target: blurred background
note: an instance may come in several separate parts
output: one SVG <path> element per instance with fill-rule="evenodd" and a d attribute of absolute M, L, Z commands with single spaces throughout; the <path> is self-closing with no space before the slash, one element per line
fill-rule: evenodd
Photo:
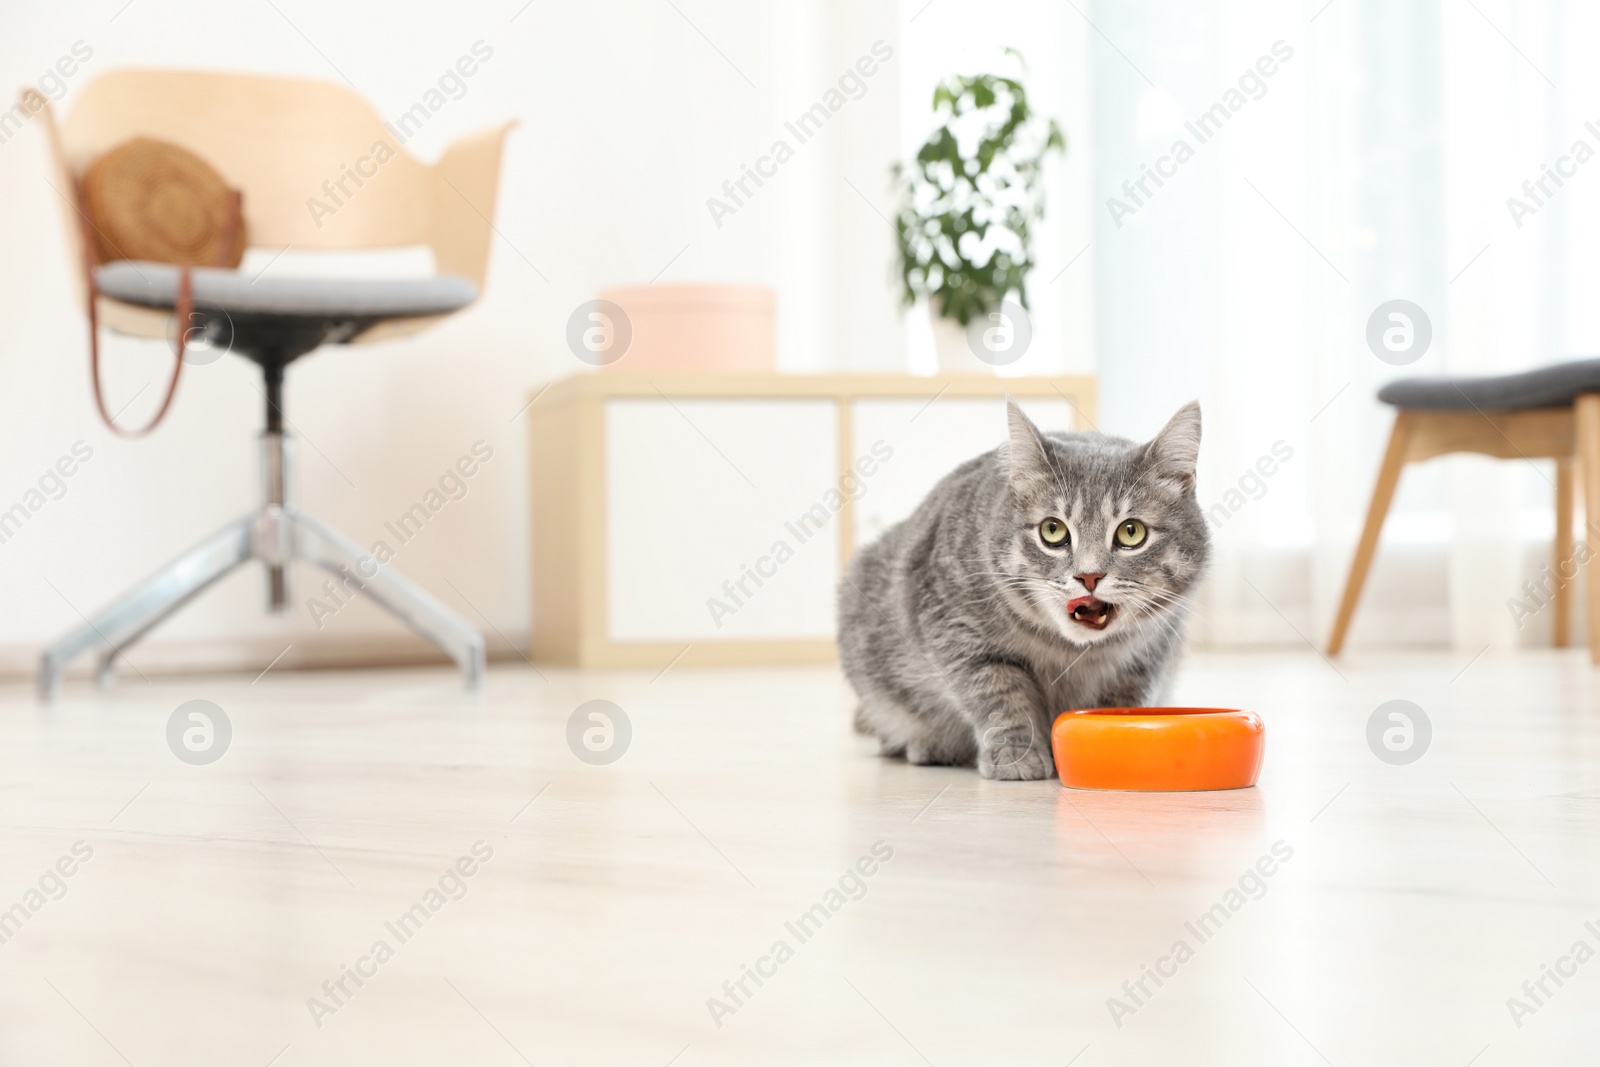
<path fill-rule="evenodd" d="M 518 0 L 470 5 L 110 0 L 15 8 L 0 39 L 6 93 L 36 87 L 62 116 L 91 79 L 124 66 L 200 68 L 311 77 L 350 86 L 392 121 L 436 88 L 463 54 L 481 58 L 405 145 L 426 161 L 457 137 L 515 118 L 504 158 L 487 288 L 477 305 L 420 336 L 366 349 L 330 349 L 295 366 L 286 403 L 301 443 L 297 495 L 308 508 L 367 544 L 479 439 L 495 456 L 396 565 L 477 623 L 502 655 L 530 633 L 525 406 L 543 383 L 586 371 L 565 341 L 572 310 L 607 287 L 662 282 L 754 283 L 776 291 L 776 366 L 785 372 L 934 372 L 933 339 L 925 312 L 902 307 L 895 263 L 893 164 L 909 159 L 933 128 L 932 88 L 948 74 L 1017 70 L 1005 47 L 1021 49 L 1033 109 L 1059 123 L 1067 150 L 1045 164 L 1046 211 L 1028 284 L 1034 342 L 1002 375 L 1094 374 L 1101 430 L 1145 438 L 1192 396 L 1205 407 L 1200 498 L 1217 518 L 1218 552 L 1192 642 L 1205 647 L 1298 646 L 1324 636 L 1393 416 L 1372 395 L 1397 374 L 1500 372 L 1596 351 L 1600 316 L 1584 296 L 1600 267 L 1584 233 L 1600 206 L 1587 166 L 1527 213 L 1507 206 L 1578 140 L 1600 147 L 1594 67 L 1584 50 L 1600 28 L 1600 11 L 1561 3 L 1067 3 L 931 0 L 774 4 L 673 0 L 566 5 Z M 80 440 L 94 450 L 64 491 L 0 546 L 0 671 L 28 674 L 40 645 L 210 529 L 256 504 L 257 369 L 232 357 L 186 371 L 170 420 L 148 441 L 116 441 L 93 415 L 83 321 L 38 123 L 0 124 L 0 507 L 11 505 Z M 1519 628 L 1504 605 L 1548 559 L 1553 521 L 1551 464 L 1455 457 L 1407 472 L 1352 642 L 1464 648 L 1549 643 L 1549 612 Z M 263 616 L 255 573 L 236 576 L 168 623 L 152 645 L 245 647 L 261 661 L 311 620 Z M 707 205 L 879 41 L 891 52 L 858 95 L 732 215 Z M 108 337 L 108 402 L 134 424 L 153 413 L 172 357 L 157 343 Z M 1373 309 L 1395 298 L 1415 302 L 1431 322 L 1432 345 L 1403 369 L 1376 359 L 1365 333 Z M 397 626 L 360 600 L 326 625 L 348 641 L 384 640 Z M 252 248 L 246 271 L 324 270 L 310 253 Z M 1202 142 L 1188 128 L 1233 91 L 1245 102 Z M 1176 174 L 1139 191 L 1140 177 L 1164 166 Z M 384 267 L 410 270 L 414 255 L 397 249 Z M 1267 454 L 1282 460 L 1269 478 L 1251 473 Z M 62 56 L 78 58 L 74 75 L 53 74 Z M 1193 157 L 1164 165 L 1181 138 Z"/>

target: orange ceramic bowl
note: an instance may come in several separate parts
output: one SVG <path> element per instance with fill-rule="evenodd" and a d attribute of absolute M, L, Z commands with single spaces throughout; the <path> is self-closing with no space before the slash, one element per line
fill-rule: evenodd
<path fill-rule="evenodd" d="M 1149 791 L 1190 791 L 1244 788 L 1256 784 L 1264 754 L 1264 726 L 1258 714 L 1232 709 L 1162 707 L 1158 708 L 1102 708 L 1071 711 L 1059 715 L 1052 728 L 1052 746 L 1057 770 L 1064 786 L 1087 789 Z"/>

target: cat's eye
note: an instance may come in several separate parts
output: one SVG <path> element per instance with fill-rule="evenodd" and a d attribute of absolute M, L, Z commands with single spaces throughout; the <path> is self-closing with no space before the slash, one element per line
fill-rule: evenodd
<path fill-rule="evenodd" d="M 1128 520 L 1117 527 L 1115 538 L 1118 545 L 1124 548 L 1136 548 L 1145 542 L 1148 532 L 1144 524 L 1137 520 Z"/>
<path fill-rule="evenodd" d="M 1039 527 L 1039 534 L 1042 540 L 1048 545 L 1059 545 L 1066 541 L 1068 534 L 1068 529 L 1063 521 L 1053 516 L 1042 521 Z"/>

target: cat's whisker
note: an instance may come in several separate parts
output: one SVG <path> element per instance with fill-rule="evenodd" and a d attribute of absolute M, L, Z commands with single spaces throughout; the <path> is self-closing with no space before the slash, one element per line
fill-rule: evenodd
<path fill-rule="evenodd" d="M 1197 616 L 1209 618 L 1211 610 L 1194 598 L 1168 590 L 1149 590 L 1155 606 L 1168 609 L 1179 607 Z"/>
<path fill-rule="evenodd" d="M 1183 643 L 1182 628 L 1183 617 L 1170 610 L 1160 610 L 1160 605 L 1152 599 L 1142 599 L 1136 595 L 1133 599 L 1134 604 L 1158 609 L 1137 616 L 1141 622 L 1149 622 L 1154 624 L 1158 632 L 1171 637 L 1181 644 Z"/>
<path fill-rule="evenodd" d="M 1133 579 L 1125 579 L 1124 583 L 1127 588 L 1149 595 L 1169 599 L 1174 602 L 1193 603 L 1194 599 L 1186 594 L 1171 589 L 1155 586 Z"/>

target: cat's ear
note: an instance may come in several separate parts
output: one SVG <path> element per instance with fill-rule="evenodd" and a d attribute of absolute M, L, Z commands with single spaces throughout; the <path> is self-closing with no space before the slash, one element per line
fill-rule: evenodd
<path fill-rule="evenodd" d="M 1046 447 L 1038 430 L 1013 400 L 1007 399 L 1007 414 L 1009 435 L 1006 447 L 1007 466 L 1013 488 L 1020 493 L 1027 493 L 1040 488 L 1049 488 L 1053 475 L 1047 457 Z"/>
<path fill-rule="evenodd" d="M 1145 447 L 1145 460 L 1157 477 L 1186 490 L 1192 489 L 1195 484 L 1201 435 L 1201 415 L 1198 401 L 1190 401 L 1178 410 L 1165 427 Z"/>

